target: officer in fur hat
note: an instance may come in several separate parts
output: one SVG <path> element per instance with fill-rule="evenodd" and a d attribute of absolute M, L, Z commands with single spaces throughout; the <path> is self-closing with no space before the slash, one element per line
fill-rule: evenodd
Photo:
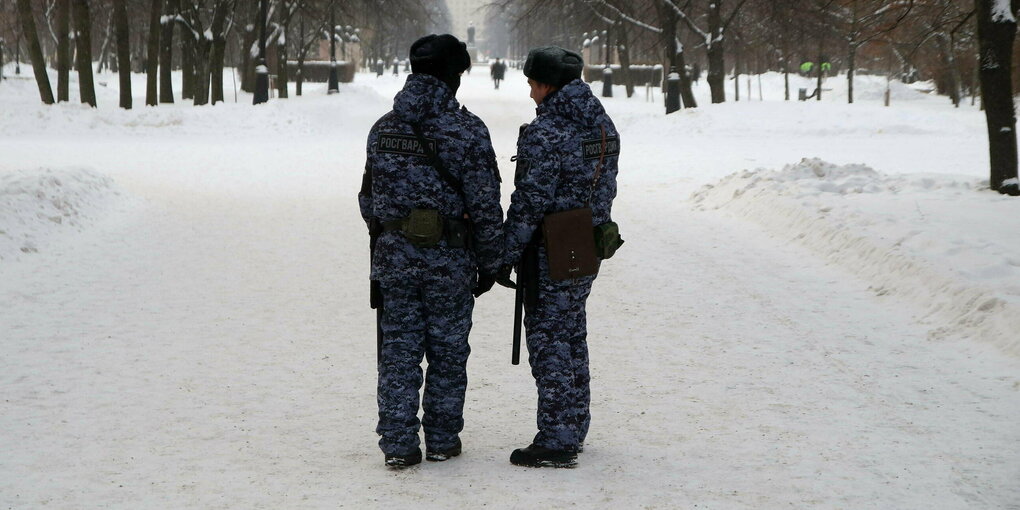
<path fill-rule="evenodd" d="M 466 383 L 466 363 L 470 350 L 468 342 L 474 299 L 491 288 L 501 260 L 503 243 L 498 170 L 488 131 L 480 119 L 460 106 L 455 98 L 462 74 L 471 64 L 465 44 L 448 34 L 423 36 L 410 47 L 411 72 L 403 89 L 395 96 L 393 108 L 373 126 L 368 136 L 366 169 L 359 197 L 360 208 L 373 240 L 371 278 L 382 296 L 381 341 L 378 370 L 379 443 L 387 465 L 398 469 L 422 462 L 418 427 L 424 429 L 426 459 L 439 462 L 460 454 Z M 419 423 L 419 391 L 424 381 L 423 416 Z M 424 357 L 429 363 L 424 379 L 420 365 Z"/>
<path fill-rule="evenodd" d="M 513 464 L 532 467 L 574 467 L 587 434 L 591 417 L 585 305 L 596 276 L 565 277 L 554 275 L 550 254 L 561 239 L 543 238 L 542 233 L 553 213 L 590 209 L 590 225 L 580 225 L 577 230 L 593 229 L 599 247 L 592 255 L 592 273 L 597 272 L 600 258 L 608 258 L 623 241 L 598 234 L 617 231 L 609 213 L 616 194 L 620 137 L 611 119 L 582 77 L 583 62 L 580 54 L 551 45 L 530 51 L 524 69 L 537 108 L 535 119 L 522 130 L 517 147 L 515 185 L 503 230 L 505 238 L 505 257 L 499 280 L 506 283 L 511 266 L 517 268 L 517 285 L 525 285 L 525 326 L 529 360 L 538 390 L 537 418 L 538 432 L 529 446 L 513 451 L 510 459 Z"/>

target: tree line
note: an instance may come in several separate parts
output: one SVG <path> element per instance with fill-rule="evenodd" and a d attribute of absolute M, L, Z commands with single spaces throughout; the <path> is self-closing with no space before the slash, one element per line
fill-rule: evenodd
<path fill-rule="evenodd" d="M 106 69 L 119 73 L 120 108 L 132 108 L 131 72 L 146 73 L 145 105 L 155 105 L 189 99 L 196 105 L 215 104 L 224 100 L 224 68 L 237 67 L 242 91 L 252 91 L 260 37 L 259 0 L 0 0 L 0 63 L 24 56 L 32 65 L 41 100 L 47 104 L 68 101 L 70 72 L 77 72 L 81 102 L 97 107 L 94 73 Z M 301 70 L 306 58 L 321 42 L 333 39 L 340 45 L 356 43 L 362 45 L 365 60 L 397 55 L 397 42 L 409 46 L 408 37 L 447 25 L 450 17 L 442 0 L 267 0 L 266 42 L 276 53 L 276 81 L 279 97 L 287 97 L 290 78 L 286 61 L 296 59 L 298 63 L 297 82 L 300 95 Z M 47 67 L 56 69 L 56 95 L 52 87 Z M 175 92 L 172 72 L 181 72 L 180 90 Z"/>
<path fill-rule="evenodd" d="M 759 74 L 771 70 L 785 75 L 785 99 L 791 100 L 789 74 L 806 71 L 817 80 L 813 96 L 821 100 L 825 76 L 841 76 L 848 81 L 846 101 L 855 102 L 854 76 L 861 72 L 887 75 L 906 81 L 933 80 L 936 90 L 958 106 L 969 96 L 973 102 L 979 96 L 987 118 L 992 166 L 991 187 L 1004 193 L 1020 194 L 1018 185 L 1013 83 L 1019 78 L 1014 48 L 1020 0 L 495 0 L 493 5 L 513 21 L 508 51 L 519 58 L 538 43 L 552 43 L 575 49 L 600 45 L 601 60 L 588 65 L 618 65 L 621 72 L 615 75 L 627 86 L 628 97 L 634 90 L 628 67 L 632 62 L 657 63 L 679 75 L 681 103 L 686 109 L 698 106 L 691 87 L 697 69 L 706 69 L 712 104 L 727 101 L 727 77 L 733 78 L 733 97 L 739 99 L 740 74 Z"/>

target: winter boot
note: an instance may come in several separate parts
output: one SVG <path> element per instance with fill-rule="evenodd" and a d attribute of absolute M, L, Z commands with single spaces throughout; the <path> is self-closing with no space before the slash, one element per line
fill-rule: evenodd
<path fill-rule="evenodd" d="M 458 438 L 455 444 L 449 448 L 438 450 L 433 450 L 426 447 L 426 460 L 435 462 L 439 462 L 447 460 L 452 457 L 455 457 L 460 455 L 462 451 L 462 444 L 459 438 Z"/>
<path fill-rule="evenodd" d="M 576 451 L 570 450 L 553 450 L 532 444 L 526 448 L 514 450 L 510 458 L 511 463 L 520 466 L 535 467 L 573 468 L 577 466 L 577 455 Z"/>
<path fill-rule="evenodd" d="M 421 463 L 422 459 L 421 449 L 416 449 L 409 453 L 401 455 L 395 454 L 385 454 L 385 462 L 386 466 L 397 469 L 403 469 Z"/>

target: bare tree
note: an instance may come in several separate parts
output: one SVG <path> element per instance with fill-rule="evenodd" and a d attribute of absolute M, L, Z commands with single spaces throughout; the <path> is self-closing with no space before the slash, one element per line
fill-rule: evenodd
<path fill-rule="evenodd" d="M 174 103 L 172 76 L 173 54 L 173 37 L 175 24 L 180 8 L 180 0 L 166 0 L 164 4 L 164 13 L 160 21 L 161 25 L 159 67 L 160 82 L 159 103 Z"/>
<path fill-rule="evenodd" d="M 21 21 L 23 36 L 29 44 L 29 54 L 32 64 L 41 99 L 46 104 L 54 104 L 53 95 L 46 69 L 46 64 L 38 37 L 34 14 L 29 0 L 17 0 L 18 13 Z"/>
<path fill-rule="evenodd" d="M 91 11 L 87 0 L 73 0 L 72 5 L 74 10 L 75 26 L 76 60 L 79 82 L 79 90 L 81 102 L 96 107 L 97 105 L 92 68 Z"/>
<path fill-rule="evenodd" d="M 863 46 L 895 29 L 910 13 L 914 6 L 914 0 L 843 0 L 844 4 L 838 15 L 843 20 L 846 27 L 845 36 L 848 47 L 847 73 L 848 87 L 848 103 L 854 103 L 854 74 L 856 70 L 856 58 L 859 51 Z"/>
<path fill-rule="evenodd" d="M 149 30 L 147 42 L 146 73 L 147 77 L 146 86 L 146 105 L 155 107 L 158 103 L 158 75 L 160 51 L 160 16 L 163 0 L 151 0 L 149 14 Z"/>
<path fill-rule="evenodd" d="M 1017 151 L 1016 120 L 1011 71 L 1013 54 L 1013 45 L 1017 28 L 1016 13 L 1019 1 L 991 0 L 977 0 L 977 25 L 980 44 L 980 73 L 983 103 L 985 110 L 987 125 L 991 168 L 990 177 L 990 188 L 1004 194 L 1020 196 L 1020 183 L 1017 179 Z"/>
<path fill-rule="evenodd" d="M 56 0 L 56 10 L 57 66 L 58 73 L 57 94 L 57 102 L 65 102 L 69 100 L 69 75 L 71 64 L 71 59 L 69 39 L 70 28 L 69 24 L 70 16 L 70 0 Z"/>
<path fill-rule="evenodd" d="M 119 105 L 122 109 L 132 109 L 131 72 L 131 63 L 130 40 L 129 23 L 126 0 L 113 0 L 113 14 L 116 27 L 118 74 L 119 73 L 120 98 Z"/>

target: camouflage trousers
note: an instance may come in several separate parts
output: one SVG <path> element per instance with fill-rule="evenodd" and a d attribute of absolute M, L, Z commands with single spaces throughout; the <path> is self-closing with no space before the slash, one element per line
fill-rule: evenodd
<path fill-rule="evenodd" d="M 381 435 L 379 446 L 385 454 L 405 454 L 420 448 L 419 426 L 424 429 L 426 444 L 429 449 L 445 449 L 454 446 L 463 427 L 463 410 L 467 383 L 466 364 L 470 351 L 468 339 L 474 302 L 470 286 L 465 282 L 416 285 L 392 283 L 382 285 L 384 308 L 382 319 L 383 342 L 381 360 L 378 369 L 378 396 L 379 418 L 376 432 Z M 423 383 L 422 361 L 424 356 L 429 365 L 424 375 L 423 416 L 418 420 L 419 391 Z"/>
<path fill-rule="evenodd" d="M 590 382 L 588 350 L 586 340 L 586 318 L 585 305 L 592 288 L 593 277 L 571 282 L 558 282 L 548 279 L 547 264 L 542 260 L 537 303 L 525 315 L 526 338 L 530 363 L 538 391 L 537 422 L 539 431 L 533 442 L 539 446 L 560 450 L 575 448 L 585 440 L 590 422 Z"/>

